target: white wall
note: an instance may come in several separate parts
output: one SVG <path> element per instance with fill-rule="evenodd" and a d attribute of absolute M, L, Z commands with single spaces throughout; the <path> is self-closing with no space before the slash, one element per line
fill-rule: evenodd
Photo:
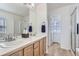
<path fill-rule="evenodd" d="M 37 12 L 36 16 L 37 24 L 36 22 L 37 26 L 37 33 L 40 34 L 41 32 L 41 28 L 42 22 L 45 22 L 46 26 L 46 34 L 48 29 L 47 26 L 48 26 L 47 21 L 47 4 L 43 3 L 39 3 L 36 7 L 36 14 Z"/>
<path fill-rule="evenodd" d="M 4 16 L 6 20 L 6 32 L 7 34 L 14 33 L 14 20 L 21 20 L 24 18 L 21 16 L 19 16 L 15 14 L 7 12 L 3 10 L 0 10 L 0 16 Z M 18 26 L 15 27 L 20 28 Z M 19 21 L 15 22 L 17 23 Z M 17 28 L 16 31 L 18 31 Z M 20 29 L 19 28 L 19 30 L 20 30 Z"/>
<path fill-rule="evenodd" d="M 70 16 L 72 12 L 73 7 L 71 6 L 64 6 L 66 7 L 62 7 L 54 10 L 50 8 L 50 10 L 48 7 L 48 20 L 51 21 L 51 17 L 54 16 L 60 16 L 61 19 L 60 19 L 62 26 L 62 30 L 60 35 L 62 36 L 59 38 L 60 42 L 62 48 L 69 49 L 71 49 L 71 16 Z"/>
<path fill-rule="evenodd" d="M 36 26 L 37 22 L 36 17 L 37 17 L 36 13 L 37 15 L 36 10 L 36 6 L 34 7 L 29 9 L 29 24 L 32 24 L 32 29 L 33 27 L 32 31 L 34 32 L 31 33 L 36 34 Z"/>
<path fill-rule="evenodd" d="M 29 23 L 32 23 L 33 26 L 33 31 L 34 33 L 39 34 L 41 33 L 41 25 L 42 25 L 42 22 L 46 22 L 46 26 L 47 26 L 47 5 L 45 3 L 39 3 L 35 5 L 35 7 L 30 9 L 30 12 L 29 12 L 29 19 L 31 19 L 29 20 Z M 47 31 L 46 32 L 47 33 Z M 46 28 L 47 28 L 47 27 Z M 47 30 L 47 29 L 46 29 Z"/>

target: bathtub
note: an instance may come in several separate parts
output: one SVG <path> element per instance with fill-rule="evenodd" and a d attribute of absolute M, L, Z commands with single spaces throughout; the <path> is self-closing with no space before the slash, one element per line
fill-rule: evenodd
<path fill-rule="evenodd" d="M 76 56 L 79 56 L 79 48 L 76 48 Z"/>

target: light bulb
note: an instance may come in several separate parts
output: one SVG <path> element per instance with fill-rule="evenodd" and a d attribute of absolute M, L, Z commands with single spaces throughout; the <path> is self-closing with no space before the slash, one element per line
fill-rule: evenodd
<path fill-rule="evenodd" d="M 31 6 L 34 7 L 34 3 L 32 3 Z"/>

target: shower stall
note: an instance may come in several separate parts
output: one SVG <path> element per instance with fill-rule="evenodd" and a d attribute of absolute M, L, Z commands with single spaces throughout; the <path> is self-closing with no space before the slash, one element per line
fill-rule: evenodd
<path fill-rule="evenodd" d="M 75 53 L 76 49 L 76 12 L 77 8 L 75 8 L 71 15 L 71 48 Z"/>
<path fill-rule="evenodd" d="M 76 9 L 75 7 L 71 15 L 71 48 L 73 52 L 74 50 L 75 55 L 79 55 L 79 7 L 77 5 Z"/>

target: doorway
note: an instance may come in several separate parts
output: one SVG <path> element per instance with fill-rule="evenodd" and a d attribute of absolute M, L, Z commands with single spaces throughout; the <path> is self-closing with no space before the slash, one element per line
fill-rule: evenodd
<path fill-rule="evenodd" d="M 61 41 L 61 21 L 59 20 L 61 20 L 60 16 L 56 15 L 57 16 L 52 16 L 50 20 L 48 22 L 49 27 L 48 25 L 49 29 L 48 30 L 49 32 L 49 46 L 53 43 L 55 42 L 60 43 Z"/>

